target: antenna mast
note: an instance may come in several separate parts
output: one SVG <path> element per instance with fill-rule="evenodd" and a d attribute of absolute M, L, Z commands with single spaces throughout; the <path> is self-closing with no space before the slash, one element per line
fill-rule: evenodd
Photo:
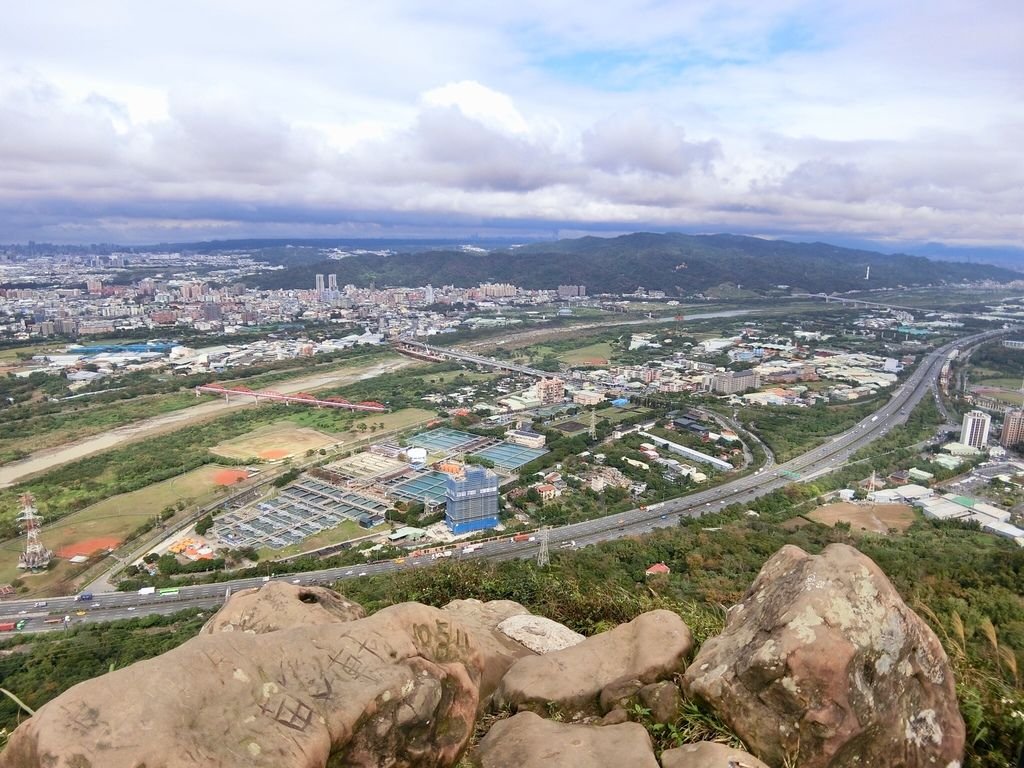
<path fill-rule="evenodd" d="M 542 526 L 539 531 L 539 537 L 540 543 L 536 561 L 538 567 L 547 567 L 549 564 L 549 542 L 550 526 Z"/>
<path fill-rule="evenodd" d="M 32 570 L 41 570 L 47 568 L 53 555 L 52 551 L 46 549 L 38 537 L 42 519 L 34 505 L 34 498 L 30 493 L 26 493 L 21 496 L 22 509 L 16 520 L 23 525 L 26 535 L 26 542 L 25 549 L 19 557 L 18 568 Z"/>

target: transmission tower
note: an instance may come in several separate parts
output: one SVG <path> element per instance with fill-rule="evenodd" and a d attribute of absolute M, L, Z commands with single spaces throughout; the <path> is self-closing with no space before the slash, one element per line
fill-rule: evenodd
<path fill-rule="evenodd" d="M 591 440 L 596 440 L 597 433 L 596 428 L 596 409 L 590 411 L 590 415 L 589 434 Z"/>
<path fill-rule="evenodd" d="M 21 496 L 21 511 L 16 520 L 24 525 L 26 536 L 26 543 L 24 552 L 20 555 L 18 567 L 22 569 L 36 570 L 45 569 L 48 565 L 53 555 L 52 551 L 46 549 L 38 537 L 42 519 L 38 514 L 34 504 L 34 498 L 30 493 L 26 493 Z"/>
<path fill-rule="evenodd" d="M 537 556 L 537 563 L 538 567 L 547 567 L 549 564 L 549 538 L 550 530 L 549 526 L 542 526 L 539 531 L 539 548 Z"/>

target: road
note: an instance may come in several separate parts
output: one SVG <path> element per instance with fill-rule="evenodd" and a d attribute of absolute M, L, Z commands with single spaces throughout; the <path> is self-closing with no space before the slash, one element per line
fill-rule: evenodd
<path fill-rule="evenodd" d="M 126 443 L 187 426 L 191 423 L 215 417 L 230 410 L 253 405 L 249 398 L 235 398 L 229 401 L 218 399 L 132 423 L 68 445 L 37 452 L 26 458 L 0 467 L 0 488 L 8 487 L 28 477 L 105 450 L 118 447 Z M 341 386 L 371 378 L 415 364 L 411 359 L 399 358 L 375 364 L 368 368 L 347 371 L 343 368 L 274 384 L 274 390 L 286 394 L 313 390 L 329 386 Z"/>
<path fill-rule="evenodd" d="M 907 415 L 933 388 L 946 355 L 951 349 L 970 346 L 1007 332 L 992 331 L 952 342 L 929 354 L 905 382 L 898 387 L 884 406 L 845 432 L 823 444 L 783 464 L 757 472 L 716 487 L 640 509 L 551 529 L 549 533 L 550 551 L 576 548 L 599 542 L 646 533 L 653 528 L 675 526 L 682 517 L 697 518 L 736 503 L 746 503 L 793 482 L 792 474 L 804 478 L 825 473 L 845 465 L 853 454 L 906 420 Z M 154 613 L 168 613 L 189 608 L 209 609 L 223 602 L 226 592 L 258 586 L 268 578 L 238 579 L 218 584 L 181 587 L 176 595 L 167 596 L 112 592 L 95 594 L 93 601 L 78 601 L 73 597 L 49 598 L 45 606 L 35 607 L 35 600 L 5 601 L 0 608 L 0 622 L 30 618 L 26 631 L 60 630 L 62 625 L 43 625 L 43 621 L 67 615 L 74 622 L 105 621 Z M 429 556 L 407 558 L 401 563 L 390 561 L 325 569 L 280 577 L 300 584 L 327 583 L 429 566 L 433 562 Z M 514 542 L 510 537 L 494 537 L 475 551 L 456 555 L 465 559 L 496 559 L 527 558 L 537 555 L 539 541 Z"/>

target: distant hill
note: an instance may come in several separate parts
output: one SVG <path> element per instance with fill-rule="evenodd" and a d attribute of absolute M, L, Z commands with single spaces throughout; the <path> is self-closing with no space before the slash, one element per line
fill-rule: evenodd
<path fill-rule="evenodd" d="M 731 235 L 700 235 L 634 233 L 614 238 L 585 237 L 484 253 L 444 250 L 389 255 L 363 254 L 339 260 L 305 263 L 253 278 L 261 288 L 313 288 L 316 273 L 338 274 L 339 284 L 369 285 L 453 285 L 466 287 L 485 282 L 511 282 L 525 288 L 545 288 L 565 284 L 586 284 L 589 294 L 633 292 L 638 286 L 662 290 L 671 295 L 693 294 L 724 283 L 741 284 L 743 288 L 762 291 L 783 284 L 813 291 L 843 291 L 852 289 L 943 284 L 988 279 L 1007 282 L 1021 276 L 1003 267 L 931 260 L 920 256 L 894 255 L 844 248 L 822 243 L 798 243 Z M 871 269 L 870 282 L 864 280 L 868 265 Z"/>

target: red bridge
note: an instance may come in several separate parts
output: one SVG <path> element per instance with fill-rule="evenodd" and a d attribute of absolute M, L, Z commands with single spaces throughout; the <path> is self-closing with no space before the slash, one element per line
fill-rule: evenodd
<path fill-rule="evenodd" d="M 284 394 L 273 391 L 255 391 L 243 385 L 237 385 L 230 387 L 215 383 L 197 386 L 195 390 L 197 397 L 203 394 L 209 394 L 223 396 L 226 400 L 230 400 L 231 396 L 244 396 L 254 398 L 257 405 L 262 401 L 292 403 L 317 407 L 339 408 L 354 411 L 381 413 L 388 411 L 388 407 L 378 402 L 368 401 L 353 403 L 341 397 L 329 397 L 321 399 L 309 393 Z"/>

